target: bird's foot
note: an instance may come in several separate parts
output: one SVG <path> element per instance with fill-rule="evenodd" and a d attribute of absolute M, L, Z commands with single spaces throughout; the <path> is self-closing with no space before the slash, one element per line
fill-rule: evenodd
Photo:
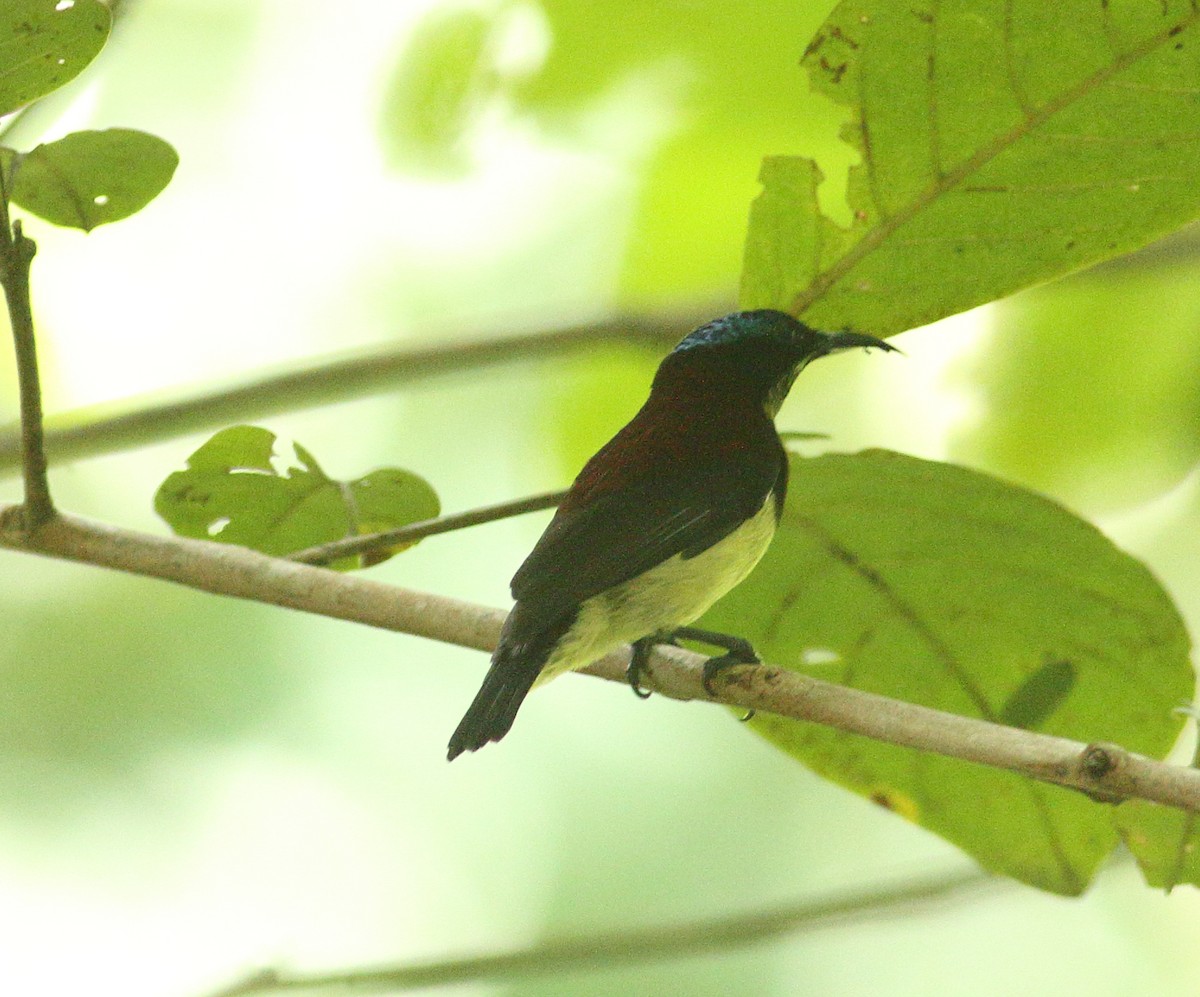
<path fill-rule="evenodd" d="M 678 646 L 678 639 L 692 640 L 726 649 L 726 654 L 707 659 L 702 672 L 702 685 L 711 698 L 719 698 L 713 682 L 723 672 L 730 668 L 742 665 L 760 664 L 761 660 L 748 640 L 739 637 L 694 627 L 684 626 L 670 631 L 650 635 L 633 642 L 630 661 L 625 677 L 638 698 L 649 698 L 650 692 L 642 687 L 642 678 L 648 671 L 648 660 L 652 648 L 658 645 Z M 748 720 L 755 714 L 752 709 L 741 719 Z"/>
<path fill-rule="evenodd" d="M 761 660 L 750 643 L 745 639 L 731 635 L 692 627 L 681 627 L 672 632 L 672 637 L 694 640 L 726 649 L 726 654 L 709 659 L 704 665 L 702 675 L 702 684 L 705 690 L 711 697 L 716 698 L 718 694 L 713 684 L 715 679 L 723 672 L 732 667 L 743 665 L 760 664 Z M 752 711 L 745 719 L 752 715 Z"/>

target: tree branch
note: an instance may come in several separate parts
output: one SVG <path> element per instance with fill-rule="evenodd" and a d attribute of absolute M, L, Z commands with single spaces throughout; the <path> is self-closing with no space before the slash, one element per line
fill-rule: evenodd
<path fill-rule="evenodd" d="M 1080 790 L 1103 802 L 1134 798 L 1200 812 L 1200 770 L 1154 761 L 1111 744 L 1089 744 L 948 713 L 825 682 L 768 664 L 730 669 L 716 679 L 719 694 L 715 700 L 705 692 L 703 681 L 704 656 L 666 646 L 651 654 L 647 676 L 654 691 L 675 699 L 714 702 L 818 723 L 878 740 L 1016 772 L 1033 779 Z M 31 535 L 13 522 L 20 507 L 0 507 L 0 546 L 81 562 L 183 584 L 200 590 L 287 607 L 486 651 L 493 649 L 506 613 L 440 596 L 408 590 L 210 541 L 153 536 L 59 514 Z M 624 684 L 629 650 L 611 653 L 586 669 L 586 673 Z"/>
<path fill-rule="evenodd" d="M 310 565 L 326 565 L 342 558 L 416 542 L 427 537 L 553 507 L 559 503 L 566 493 L 563 489 L 555 492 L 539 494 L 521 499 L 409 524 L 392 530 L 357 536 L 313 546 L 288 555 L 288 559 Z"/>
<path fill-rule="evenodd" d="M 46 447 L 50 457 L 60 463 L 141 446 L 193 432 L 378 393 L 427 378 L 547 356 L 608 342 L 671 344 L 717 311 L 693 310 L 619 316 L 607 320 L 483 339 L 446 331 L 436 334 L 437 346 L 393 346 L 348 356 L 320 358 L 297 369 L 250 374 L 239 383 L 219 389 L 183 388 L 165 400 L 160 393 L 51 416 L 47 422 Z M 17 469 L 20 461 L 20 426 L 0 427 L 0 477 Z"/>
<path fill-rule="evenodd" d="M 800 902 L 772 910 L 700 921 L 692 924 L 648 927 L 589 935 L 585 938 L 548 941 L 519 951 L 330 973 L 286 974 L 273 970 L 257 973 L 213 995 L 217 997 L 240 997 L 293 990 L 354 988 L 357 992 L 407 990 L 492 979 L 508 979 L 520 975 L 547 974 L 714 952 L 759 943 L 787 934 L 797 934 L 859 922 L 901 910 L 909 916 L 915 906 L 959 898 L 970 891 L 994 887 L 1003 882 L 974 868 Z"/>
<path fill-rule="evenodd" d="M 24 479 L 24 496 L 23 521 L 25 529 L 32 531 L 54 516 L 55 512 L 49 491 L 46 456 L 44 446 L 41 394 L 30 293 L 30 268 L 37 249 L 35 243 L 24 235 L 20 221 L 10 222 L 8 185 L 20 162 L 16 160 L 8 178 L 0 165 L 0 282 L 5 296 L 14 344 L 20 396 L 19 450 Z"/>

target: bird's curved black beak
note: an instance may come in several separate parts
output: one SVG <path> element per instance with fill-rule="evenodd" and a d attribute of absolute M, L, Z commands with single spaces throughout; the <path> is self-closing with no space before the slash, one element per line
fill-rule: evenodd
<path fill-rule="evenodd" d="M 875 348 L 888 352 L 901 352 L 895 347 L 881 339 L 865 334 L 847 331 L 827 334 L 826 353 L 831 353 L 853 348 Z"/>

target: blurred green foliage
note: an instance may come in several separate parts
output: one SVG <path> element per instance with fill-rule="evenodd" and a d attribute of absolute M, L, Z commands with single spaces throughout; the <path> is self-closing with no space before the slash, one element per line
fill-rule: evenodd
<path fill-rule="evenodd" d="M 59 599 L 45 599 L 8 615 L 0 652 L 0 759 L 0 786 L 6 814 L 67 824 L 81 805 L 110 793 L 129 794 L 174 752 L 194 753 L 202 748 L 237 744 L 258 733 L 298 685 L 295 661 L 287 668 L 275 632 L 287 629 L 287 621 L 263 607 L 218 600 L 154 581 L 109 575 L 71 588 Z M 17 570 L 26 555 L 7 554 L 4 559 Z M 20 601 L 13 591 L 9 603 Z"/>
<path fill-rule="evenodd" d="M 1149 266 L 1115 271 L 1103 270 L 1016 296 L 998 305 L 992 344 L 984 362 L 972 363 L 968 381 L 980 407 L 971 422 L 958 433 L 954 455 L 1096 511 L 1105 511 L 1147 500 L 1180 481 L 1194 466 L 1200 453 L 1200 286 L 1194 268 Z"/>
<path fill-rule="evenodd" d="M 497 16 L 494 10 L 489 14 L 470 6 L 434 7 L 407 37 L 383 97 L 380 137 L 386 157 L 393 168 L 459 175 L 472 164 L 466 144 L 471 125 L 476 121 L 486 99 L 493 94 L 498 81 L 490 80 L 489 44 Z"/>
<path fill-rule="evenodd" d="M 832 176 L 843 173 L 854 154 L 836 135 L 844 114 L 827 101 L 810 98 L 795 58 L 829 5 L 811 0 L 787 3 L 777 0 L 756 4 L 752 16 L 736 5 L 696 4 L 679 0 L 650 4 L 629 0 L 598 4 L 575 0 L 546 0 L 536 8 L 547 36 L 545 59 L 539 66 L 497 70 L 496 40 L 514 18 L 515 5 L 455 5 L 433 9 L 403 49 L 385 103 L 384 142 L 394 161 L 423 169 L 439 163 L 450 175 L 462 168 L 465 133 L 482 105 L 502 94 L 516 113 L 533 115 L 548 135 L 630 159 L 638 191 L 620 280 L 623 297 L 639 303 L 729 293 L 737 282 L 747 207 L 757 189 L 758 166 L 765 152 L 802 149 L 826 163 Z M 613 138 L 596 138 L 596 131 L 613 108 L 626 122 Z M 839 211 L 836 182 L 828 209 Z"/>
<path fill-rule="evenodd" d="M 568 128 L 575 117 L 626 86 L 644 86 L 647 99 L 659 99 L 674 114 L 660 142 L 652 149 L 644 167 L 626 255 L 622 287 L 629 299 L 642 300 L 725 291 L 737 280 L 748 203 L 755 192 L 758 167 L 764 153 L 801 149 L 828 162 L 831 173 L 848 164 L 852 152 L 836 139 L 842 114 L 827 102 L 811 99 L 795 58 L 828 7 L 827 3 L 768 1 L 749 10 L 736 5 L 696 4 L 680 0 L 651 4 L 628 0 L 600 5 L 572 0 L 547 0 L 543 4 L 552 43 L 545 63 L 521 90 L 521 104 Z"/>

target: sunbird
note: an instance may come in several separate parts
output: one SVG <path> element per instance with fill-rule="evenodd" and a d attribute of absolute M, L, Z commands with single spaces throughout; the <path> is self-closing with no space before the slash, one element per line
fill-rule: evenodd
<path fill-rule="evenodd" d="M 782 514 L 788 481 L 788 460 L 773 421 L 799 372 L 814 359 L 851 348 L 895 349 L 876 337 L 854 332 L 819 332 L 783 312 L 766 309 L 732 313 L 701 326 L 686 336 L 659 365 L 647 400 L 634 418 L 584 465 L 542 536 L 510 582 L 514 604 L 480 689 L 449 742 L 448 759 L 505 737 L 530 689 L 566 671 L 585 667 L 621 645 L 633 643 L 628 679 L 640 695 L 640 675 L 653 645 L 695 638 L 727 651 L 706 663 L 705 687 L 724 666 L 758 661 L 747 641 L 690 627 L 715 601 L 743 580 L 766 552 Z"/>

